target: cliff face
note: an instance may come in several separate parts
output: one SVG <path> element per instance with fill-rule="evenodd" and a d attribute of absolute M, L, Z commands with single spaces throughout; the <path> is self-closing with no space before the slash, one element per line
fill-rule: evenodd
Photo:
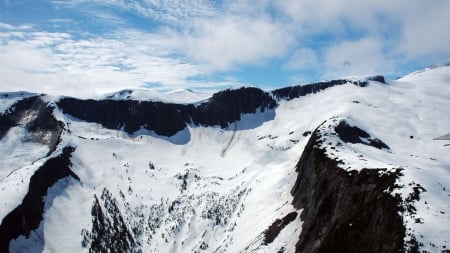
<path fill-rule="evenodd" d="M 78 180 L 79 180 L 78 176 L 73 173 L 69 168 L 71 164 L 70 160 L 71 154 L 75 149 L 67 146 L 59 156 L 50 159 L 34 173 L 30 180 L 28 192 L 23 199 L 21 204 L 9 213 L 2 221 L 0 228 L 0 252 L 9 252 L 9 244 L 11 240 L 16 238 L 21 235 L 29 236 L 31 231 L 38 228 L 41 221 L 42 221 L 45 204 L 45 199 L 48 189 L 59 180 L 70 176 Z"/>
<path fill-rule="evenodd" d="M 322 82 L 304 85 L 300 85 L 282 88 L 272 91 L 272 94 L 277 98 L 289 100 L 324 90 L 328 88 L 349 83 L 362 87 L 366 87 L 368 85 L 368 81 L 376 81 L 381 83 L 385 83 L 385 80 L 383 76 L 373 76 L 366 79 L 366 81 L 358 80 L 351 80 L 341 79 Z"/>
<path fill-rule="evenodd" d="M 291 192 L 294 197 L 293 204 L 297 209 L 302 209 L 301 218 L 304 223 L 296 248 L 296 252 L 403 252 L 403 240 L 405 233 L 402 218 L 399 214 L 401 197 L 394 197 L 389 193 L 394 189 L 396 180 L 400 173 L 400 168 L 393 172 L 388 172 L 384 169 L 363 169 L 359 171 L 347 171 L 338 167 L 338 161 L 332 159 L 327 156 L 325 151 L 321 146 L 320 134 L 317 129 L 312 135 L 296 167 L 298 173 L 296 182 Z"/>
<path fill-rule="evenodd" d="M 234 90 L 227 90 L 214 94 L 210 100 L 202 104 L 196 108 L 192 115 L 193 122 L 198 125 L 210 126 L 217 125 L 221 126 L 223 128 L 227 126 L 231 123 L 241 119 L 241 114 L 252 113 L 256 113 L 258 108 L 263 112 L 266 110 L 275 108 L 277 106 L 277 102 L 267 93 L 257 88 L 248 87 Z"/>
<path fill-rule="evenodd" d="M 172 104 L 159 102 L 149 101 L 117 100 L 83 100 L 72 98 L 64 98 L 58 102 L 58 106 L 66 113 L 80 119 L 101 124 L 105 127 L 111 129 L 122 129 L 131 134 L 138 130 L 142 127 L 148 130 L 153 131 L 157 134 L 169 137 L 184 129 L 188 124 L 192 123 L 196 125 L 209 126 L 213 126 L 217 125 L 226 128 L 229 124 L 241 119 L 241 114 L 250 113 L 255 113 L 259 107 L 262 112 L 268 109 L 272 109 L 276 106 L 276 102 L 268 93 L 256 88 L 241 88 L 234 90 L 227 90 L 214 94 L 211 99 L 197 106 L 190 104 Z"/>
<path fill-rule="evenodd" d="M 188 113 L 192 106 L 188 106 L 162 103 L 161 102 L 145 101 L 111 100 L 84 100 L 73 98 L 65 98 L 58 102 L 58 107 L 62 109 L 64 113 L 69 114 L 77 118 L 91 122 L 99 123 L 106 128 L 113 129 L 122 129 L 129 133 L 133 133 L 138 130 L 143 126 L 148 130 L 154 131 L 158 134 L 166 136 L 171 136 L 186 127 L 185 120 L 188 120 Z"/>

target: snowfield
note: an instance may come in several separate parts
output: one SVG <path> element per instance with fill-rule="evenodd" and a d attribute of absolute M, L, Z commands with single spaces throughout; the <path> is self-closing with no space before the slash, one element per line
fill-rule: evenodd
<path fill-rule="evenodd" d="M 317 128 L 324 136 L 322 146 L 330 157 L 341 161 L 340 167 L 347 171 L 358 171 L 364 168 L 402 169 L 402 174 L 397 183 L 400 187 L 394 191 L 404 199 L 410 199 L 416 210 L 402 214 L 407 233 L 405 243 L 413 238 L 422 244 L 421 249 L 431 252 L 439 252 L 450 248 L 450 140 L 433 140 L 450 132 L 450 66 L 441 66 L 408 75 L 397 80 L 390 80 L 385 84 L 370 80 L 368 87 L 360 87 L 349 83 L 290 100 L 280 100 L 278 107 L 272 110 L 243 115 L 241 120 L 229 125 L 227 129 L 191 125 L 169 138 L 144 130 L 138 131 L 131 135 L 123 131 L 107 129 L 98 124 L 79 120 L 56 109 L 55 117 L 65 123 L 66 129 L 56 150 L 47 158 L 48 146 L 26 140 L 27 133 L 20 127 L 11 128 L 0 141 L 0 214 L 3 218 L 21 202 L 28 190 L 28 183 L 35 170 L 47 160 L 58 155 L 66 145 L 74 147 L 71 170 L 81 179 L 63 178 L 49 189 L 45 201 L 44 218 L 38 229 L 32 232 L 28 238 L 21 236 L 10 243 L 10 252 L 85 252 L 98 240 L 109 241 L 115 232 L 129 234 L 124 243 L 133 246 L 135 252 L 279 252 L 294 252 L 302 228 L 301 211 L 293 208 L 291 190 L 297 178 L 295 167 L 313 131 Z M 142 99 L 151 96 L 160 100 L 183 103 L 194 103 L 209 98 L 206 93 L 186 95 L 186 91 L 172 99 L 140 91 L 134 93 L 135 97 L 127 93 L 109 94 L 115 99 Z M 369 136 L 360 143 L 345 142 L 334 134 L 337 123 L 342 120 L 367 132 Z M 277 220 L 293 212 L 298 212 L 296 218 L 285 226 L 270 244 L 265 238 L 265 231 Z M 94 213 L 103 213 L 103 220 L 126 229 L 107 234 L 96 229 Z M 6 99 L 0 95 L 0 109 L 5 112 L 20 96 Z M 374 139 L 382 141 L 388 148 L 377 148 L 364 144 Z M 60 98 L 47 96 L 44 100 L 55 101 Z M 418 198 L 411 198 L 411 193 L 419 191 Z"/>

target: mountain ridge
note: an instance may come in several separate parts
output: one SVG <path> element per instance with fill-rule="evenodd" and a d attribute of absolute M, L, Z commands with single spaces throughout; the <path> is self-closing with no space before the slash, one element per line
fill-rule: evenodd
<path fill-rule="evenodd" d="M 1 211 L 4 218 L 26 197 L 28 180 L 39 174 L 42 168 L 69 147 L 73 147 L 69 169 L 77 180 L 61 185 L 65 178 L 46 186 L 45 195 L 52 197 L 44 201 L 45 209 L 39 214 L 43 219 L 33 229 L 2 243 L 1 247 L 12 252 L 35 250 L 41 252 L 63 248 L 71 252 L 99 252 L 103 250 L 135 252 L 197 252 L 325 252 L 331 249 L 341 252 L 359 252 L 372 249 L 388 252 L 428 250 L 444 251 L 450 246 L 444 239 L 449 232 L 444 226 L 449 212 L 445 194 L 450 187 L 444 179 L 449 177 L 446 146 L 435 142 L 429 137 L 450 127 L 448 121 L 436 121 L 448 112 L 449 68 L 445 66 L 407 76 L 403 79 L 392 81 L 376 76 L 361 80 L 344 79 L 278 89 L 267 92 L 251 86 L 217 92 L 207 100 L 181 104 L 156 101 L 109 99 L 94 100 L 15 93 L 7 96 L 3 94 L 0 128 L 2 147 L 2 198 L 6 200 Z M 3 219 L 0 231 L 10 230 Z M 108 242 L 122 242 L 120 247 Z M 444 225 L 436 228 L 436 221 Z M 384 243 L 394 237 L 391 244 Z"/>

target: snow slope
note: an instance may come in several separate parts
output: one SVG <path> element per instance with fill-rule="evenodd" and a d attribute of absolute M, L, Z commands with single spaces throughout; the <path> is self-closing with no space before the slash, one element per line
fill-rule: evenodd
<path fill-rule="evenodd" d="M 153 101 L 158 101 L 168 103 L 175 103 L 182 104 L 195 103 L 209 98 L 212 94 L 208 92 L 193 91 L 188 89 L 181 89 L 173 90 L 166 92 L 160 92 L 148 89 L 128 89 L 120 91 L 109 94 L 103 97 L 107 99 L 122 100 L 128 100 Z"/>
<path fill-rule="evenodd" d="M 295 166 L 309 138 L 309 133 L 321 126 L 323 132 L 335 130 L 336 119 L 344 119 L 351 125 L 363 129 L 387 145 L 389 149 L 379 149 L 359 143 L 346 143 L 332 135 L 324 137 L 324 146 L 328 156 L 342 161 L 341 168 L 348 171 L 369 168 L 403 169 L 396 192 L 406 199 L 417 190 L 420 198 L 411 200 L 417 210 L 403 213 L 407 233 L 405 241 L 415 240 L 423 244 L 422 249 L 435 252 L 450 248 L 450 141 L 432 139 L 450 132 L 450 67 L 444 66 L 411 74 L 387 84 L 371 81 L 367 87 L 360 87 L 349 83 L 290 100 L 281 100 L 273 111 L 244 115 L 241 120 L 224 129 L 191 125 L 185 130 L 189 135 L 188 142 L 169 141 L 144 131 L 131 135 L 119 130 L 106 129 L 95 123 L 88 123 L 57 111 L 54 115 L 68 127 L 54 155 L 69 145 L 76 148 L 72 156 L 72 170 L 81 181 L 68 178 L 61 180 L 48 190 L 44 218 L 39 227 L 27 238 L 23 235 L 10 243 L 10 252 L 88 252 L 96 240 L 110 240 L 94 228 L 97 221 L 92 214 L 100 211 L 106 221 L 122 222 L 132 238 L 123 243 L 146 252 L 278 252 L 295 252 L 295 244 L 300 236 L 302 222 L 299 215 L 282 230 L 272 243 L 265 242 L 264 231 L 277 220 L 292 212 L 302 213 L 292 206 L 291 190 L 296 180 Z M 20 141 L 24 133 L 13 127 L 1 141 L 1 149 L 0 214 L 4 217 L 26 194 L 26 185 L 33 171 L 48 158 L 41 158 L 48 151 L 34 143 L 22 145 Z M 207 97 L 196 97 L 184 101 L 176 99 L 171 102 L 192 103 Z M 9 102 L 2 102 L 2 110 L 6 110 Z M 251 127 L 255 121 L 265 122 L 255 127 Z M 114 94 L 114 99 L 127 99 L 120 96 Z M 4 176 L 14 169 L 10 177 Z M 24 159 L 23 152 L 29 154 Z"/>

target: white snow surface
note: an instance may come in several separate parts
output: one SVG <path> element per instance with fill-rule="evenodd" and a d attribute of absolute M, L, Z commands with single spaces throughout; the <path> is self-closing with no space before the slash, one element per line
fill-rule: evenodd
<path fill-rule="evenodd" d="M 150 89 L 128 89 L 124 90 L 105 95 L 103 98 L 118 100 L 127 100 L 152 101 L 156 101 L 168 103 L 175 103 L 182 104 L 195 103 L 203 101 L 212 96 L 212 92 L 200 91 L 195 91 L 187 89 L 183 89 L 171 90 L 166 92 L 162 92 Z"/>
<path fill-rule="evenodd" d="M 282 248 L 287 252 L 293 252 L 301 230 L 300 210 L 295 221 L 290 223 L 270 245 L 262 245 L 262 232 L 276 220 L 295 210 L 290 193 L 297 176 L 295 166 L 310 136 L 302 133 L 314 130 L 325 121 L 323 131 L 333 125 L 333 120 L 344 119 L 387 144 L 390 150 L 380 150 L 366 145 L 345 143 L 337 152 L 325 146 L 328 155 L 336 157 L 343 161 L 342 169 L 359 170 L 363 168 L 403 168 L 403 174 L 398 183 L 402 188 L 395 190 L 405 198 L 412 192 L 412 187 L 419 185 L 426 189 L 416 203 L 417 214 L 403 216 L 407 232 L 415 234 L 425 250 L 436 252 L 450 247 L 450 141 L 437 141 L 432 138 L 450 132 L 450 67 L 445 66 L 412 74 L 386 84 L 371 81 L 368 87 L 360 87 L 350 84 L 335 87 L 289 101 L 281 101 L 275 112 L 275 118 L 255 128 L 241 127 L 251 125 L 256 120 L 267 120 L 267 114 L 248 115 L 228 129 L 189 126 L 180 136 L 190 136 L 183 144 L 169 141 L 144 131 L 129 135 L 121 131 L 104 129 L 100 125 L 76 120 L 59 112 L 56 116 L 70 127 L 70 133 L 66 132 L 54 155 L 67 145 L 76 147 L 72 159 L 72 171 L 80 177 L 80 181 L 63 179 L 51 188 L 46 199 L 45 218 L 38 229 L 29 238 L 19 237 L 9 245 L 12 252 L 28 251 L 34 245 L 46 252 L 89 252 L 81 246 L 83 229 L 90 231 L 92 226 L 91 209 L 95 195 L 100 198 L 105 187 L 117 201 L 121 213 L 130 229 L 143 220 L 142 233 L 137 240 L 141 243 L 143 252 L 276 252 Z M 1 170 L 0 213 L 3 217 L 20 202 L 26 192 L 30 176 L 47 158 L 43 158 L 33 164 L 45 151 L 38 147 L 14 144 L 23 134 L 14 127 L 2 140 L 0 154 Z M 337 141 L 330 136 L 324 143 Z M 196 98 L 185 102 L 200 101 Z M 10 177 L 4 176 L 14 170 Z M 29 156 L 22 156 L 25 151 Z"/>
<path fill-rule="evenodd" d="M 1 192 L 0 213 L 0 217 L 4 217 L 13 209 L 20 204 L 28 189 L 29 179 L 33 174 L 42 164 L 42 159 L 47 155 L 49 148 L 45 145 L 33 142 L 27 141 L 27 133 L 25 129 L 21 127 L 13 127 L 8 132 L 0 141 L 0 159 L 1 163 L 0 172 L 0 188 Z"/>

